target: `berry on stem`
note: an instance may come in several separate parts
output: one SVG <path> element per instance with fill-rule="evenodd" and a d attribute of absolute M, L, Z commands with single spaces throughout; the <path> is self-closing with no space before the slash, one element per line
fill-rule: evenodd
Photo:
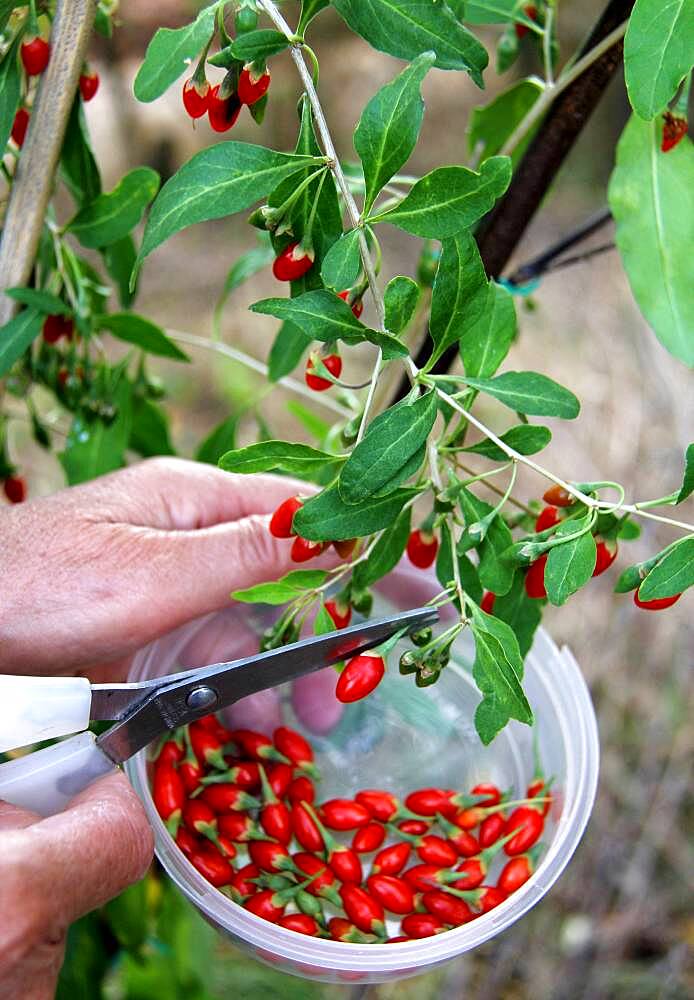
<path fill-rule="evenodd" d="M 381 655 L 366 652 L 355 657 L 348 662 L 338 679 L 335 693 L 338 700 L 344 703 L 350 703 L 360 700 L 370 694 L 382 680 L 385 673 L 385 663 Z"/>
<path fill-rule="evenodd" d="M 638 591 L 634 591 L 634 602 L 637 607 L 645 610 L 656 611 L 665 609 L 670 607 L 676 603 L 682 595 L 681 593 L 669 597 L 644 601 L 639 598 Z"/>
<path fill-rule="evenodd" d="M 273 262 L 273 273 L 276 279 L 282 281 L 295 281 L 302 277 L 312 268 L 315 258 L 315 254 L 312 248 L 305 247 L 300 242 L 294 242 L 284 249 Z"/>
<path fill-rule="evenodd" d="M 11 131 L 11 138 L 20 149 L 24 142 L 29 123 L 30 117 L 28 110 L 20 106 L 15 114 Z"/>
<path fill-rule="evenodd" d="M 304 502 L 297 496 L 293 496 L 282 502 L 272 515 L 269 526 L 270 533 L 275 537 L 280 538 L 288 538 L 292 537 L 296 534 L 292 527 L 293 518 L 295 514 L 302 506 Z"/>
<path fill-rule="evenodd" d="M 352 312 L 357 320 L 362 315 L 364 306 L 361 298 L 357 298 L 351 305 Z M 339 293 L 338 297 L 349 304 L 350 290 L 346 290 Z"/>
<path fill-rule="evenodd" d="M 663 116 L 663 128 L 661 148 L 661 152 L 666 153 L 678 145 L 688 132 L 688 123 L 686 118 L 674 115 L 671 111 L 666 111 Z"/>
<path fill-rule="evenodd" d="M 431 533 L 420 529 L 416 529 L 410 535 L 407 544 L 407 553 L 408 557 L 414 566 L 421 569 L 428 569 L 435 561 L 438 549 L 438 539 Z"/>
<path fill-rule="evenodd" d="M 385 829 L 381 823 L 374 821 L 370 821 L 367 825 L 356 831 L 352 840 L 352 848 L 359 853 L 370 853 L 379 849 L 385 839 L 386 833 Z"/>
<path fill-rule="evenodd" d="M 546 506 L 541 512 L 535 523 L 535 532 L 539 533 L 553 527 L 560 522 L 558 507 L 554 506 Z"/>
<path fill-rule="evenodd" d="M 359 539 L 354 539 L 339 540 L 332 543 L 335 550 L 342 559 L 349 559 L 352 555 Z"/>
<path fill-rule="evenodd" d="M 45 69 L 48 64 L 50 57 L 50 44 L 38 35 L 27 37 L 22 43 L 20 49 L 21 60 L 28 76 L 36 76 L 41 74 Z"/>
<path fill-rule="evenodd" d="M 557 484 L 549 488 L 544 492 L 543 497 L 544 503 L 557 507 L 566 507 L 570 506 L 575 502 L 575 498 L 565 489 Z"/>
<path fill-rule="evenodd" d="M 496 598 L 496 594 L 487 590 L 483 596 L 480 605 L 481 610 L 488 614 L 492 615 Z"/>
<path fill-rule="evenodd" d="M 308 387 L 317 392 L 325 391 L 331 388 L 333 384 L 329 380 L 318 375 L 314 374 L 314 370 L 316 359 L 319 359 L 326 369 L 337 379 L 339 378 L 342 370 L 342 358 L 337 354 L 331 354 L 324 357 L 320 355 L 320 352 L 311 352 L 307 361 L 305 373 L 305 381 Z"/>
<path fill-rule="evenodd" d="M 605 540 L 596 535 L 596 564 L 592 576 L 597 577 L 607 570 L 617 557 L 618 551 L 618 543 L 614 540 Z"/>
<path fill-rule="evenodd" d="M 3 482 L 3 490 L 8 501 L 14 504 L 17 504 L 25 501 L 27 496 L 27 486 L 26 481 L 22 476 L 10 475 Z"/>
<path fill-rule="evenodd" d="M 209 124 L 215 132 L 226 132 L 234 126 L 240 114 L 241 104 L 235 92 L 227 96 L 220 96 L 220 85 L 215 85 L 209 92 L 207 99 L 207 109 Z"/>
<path fill-rule="evenodd" d="M 305 562 L 317 557 L 322 554 L 326 547 L 326 543 L 310 541 L 297 535 L 292 545 L 290 553 L 291 559 L 296 562 Z"/>
<path fill-rule="evenodd" d="M 42 329 L 42 335 L 45 342 L 49 344 L 56 344 L 63 336 L 67 340 L 71 340 L 74 332 L 74 324 L 72 318 L 68 316 L 56 314 L 46 316 Z"/>
<path fill-rule="evenodd" d="M 79 78 L 79 87 L 82 98 L 85 103 L 91 101 L 98 91 L 100 80 L 98 73 L 95 71 L 81 74 Z"/>
<path fill-rule="evenodd" d="M 341 629 L 347 627 L 351 621 L 352 613 L 352 609 L 350 603 L 343 603 L 338 599 L 325 601 L 325 609 L 334 623 L 336 629 Z"/>
<path fill-rule="evenodd" d="M 211 90 L 210 84 L 206 79 L 202 82 L 198 82 L 193 76 L 185 81 L 182 91 L 182 99 L 185 110 L 191 119 L 198 119 L 207 113 L 209 108 L 209 101 Z"/>
<path fill-rule="evenodd" d="M 527 595 L 531 598 L 536 599 L 543 599 L 547 597 L 547 593 L 544 581 L 544 575 L 546 563 L 548 558 L 547 554 L 542 554 L 535 562 L 530 565 L 525 577 L 525 587 Z"/>
<path fill-rule="evenodd" d="M 268 91 L 271 80 L 270 71 L 266 68 L 258 69 L 250 62 L 244 66 L 239 76 L 238 89 L 238 97 L 241 103 L 249 106 L 254 104 L 262 98 Z"/>

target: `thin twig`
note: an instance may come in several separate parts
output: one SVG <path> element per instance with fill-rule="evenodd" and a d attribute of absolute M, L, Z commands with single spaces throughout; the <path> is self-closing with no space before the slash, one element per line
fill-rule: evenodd
<path fill-rule="evenodd" d="M 205 349 L 214 351 L 240 363 L 266 377 L 270 374 L 267 365 L 242 351 L 223 342 L 212 340 L 189 333 L 167 328 L 166 334 L 176 341 Z M 289 377 L 283 377 L 275 383 L 280 385 L 295 393 L 320 404 L 343 417 L 349 419 L 354 415 L 349 410 L 333 399 L 322 394 L 318 395 L 299 382 Z"/>

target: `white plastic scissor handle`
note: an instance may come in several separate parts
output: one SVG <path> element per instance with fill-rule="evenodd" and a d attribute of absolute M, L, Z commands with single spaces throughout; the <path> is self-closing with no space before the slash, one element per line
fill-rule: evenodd
<path fill-rule="evenodd" d="M 91 696 L 91 685 L 87 678 L 79 677 L 42 677 L 11 675 L 0 675 L 0 753 L 46 740 L 83 731 L 88 727 L 90 720 Z"/>

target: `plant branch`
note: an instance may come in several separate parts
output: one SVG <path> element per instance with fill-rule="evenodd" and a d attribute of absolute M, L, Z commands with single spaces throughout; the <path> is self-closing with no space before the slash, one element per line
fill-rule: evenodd
<path fill-rule="evenodd" d="M 532 469 L 537 473 L 558 485 L 591 509 L 606 513 L 628 513 L 683 529 L 694 534 L 694 525 L 658 515 L 648 513 L 637 504 L 616 503 L 598 500 L 584 493 L 572 485 L 509 446 L 490 429 L 482 423 L 445 391 L 435 387 L 437 393 L 441 399 L 463 416 L 493 442 L 510 458 Z"/>
<path fill-rule="evenodd" d="M 364 231 L 362 218 L 344 174 L 313 79 L 304 59 L 301 43 L 296 41 L 296 36 L 272 0 L 259 0 L 259 5 L 291 43 L 291 54 L 312 109 L 325 154 L 329 157 L 331 167 L 338 187 L 343 197 L 353 228 L 357 229 L 362 262 L 377 314 L 379 330 L 385 331 L 385 307 L 378 283 L 374 265 Z M 382 350 L 379 348 L 357 438 L 357 443 L 363 438 L 383 362 Z"/>
<path fill-rule="evenodd" d="M 269 374 L 269 370 L 267 365 L 245 353 L 221 341 L 212 340 L 189 333 L 167 328 L 166 334 L 176 341 L 216 352 L 242 364 L 266 378 Z M 300 382 L 289 377 L 283 377 L 275 383 L 295 393 L 320 404 L 346 419 L 352 418 L 353 414 L 339 403 L 327 396 L 316 394 Z"/>
<path fill-rule="evenodd" d="M 26 285 L 30 278 L 53 185 L 53 180 L 96 12 L 96 0 L 57 0 L 51 36 L 51 58 L 39 84 L 37 97 L 32 110 L 28 132 L 17 164 L 0 244 L 0 293 L 9 287 Z M 4 295 L 0 295 L 0 325 L 6 323 L 13 315 L 18 303 Z"/>

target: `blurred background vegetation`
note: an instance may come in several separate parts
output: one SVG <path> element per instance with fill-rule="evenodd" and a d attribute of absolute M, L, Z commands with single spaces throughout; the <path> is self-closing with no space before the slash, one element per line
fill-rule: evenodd
<path fill-rule="evenodd" d="M 596 704 L 603 750 L 601 781 L 593 819 L 573 862 L 549 897 L 504 935 L 435 973 L 389 986 L 355 987 L 312 984 L 265 969 L 223 942 L 176 893 L 159 870 L 100 912 L 73 927 L 59 994 L 61 1000 L 223 1000 L 367 998 L 409 1000 L 571 998 L 682 998 L 694 996 L 691 956 L 694 928 L 687 877 L 692 870 L 690 782 L 693 632 L 686 599 L 663 616 L 637 612 L 628 596 L 613 595 L 607 573 L 560 610 L 548 607 L 544 623 L 558 643 L 568 643 L 583 667 Z M 615 251 L 548 277 L 520 310 L 521 333 L 509 359 L 510 368 L 537 368 L 576 391 L 583 405 L 581 418 L 565 427 L 558 424 L 544 464 L 569 479 L 613 479 L 624 483 L 629 498 L 644 499 L 669 493 L 680 481 L 683 450 L 692 435 L 692 396 L 689 372 L 659 346 L 636 309 Z M 121 26 L 110 43 L 95 39 L 91 55 L 103 81 L 100 94 L 86 109 L 107 190 L 132 166 L 149 163 L 167 177 L 196 151 L 217 139 L 203 120 L 194 130 L 183 112 L 178 87 L 152 105 L 139 105 L 132 95 L 132 80 L 150 38 L 158 26 L 183 24 L 197 5 L 183 0 L 121 0 Z M 287 409 L 288 393 L 213 351 L 192 348 L 193 367 L 161 363 L 157 370 L 167 383 L 175 449 L 186 456 L 222 418 L 239 414 L 239 441 L 252 440 L 259 420 L 300 441 L 307 432 Z M 145 267 L 138 308 L 168 329 L 210 338 L 213 308 L 232 262 L 256 240 L 253 231 L 237 219 L 193 227 L 167 242 Z M 603 205 L 616 142 L 629 114 L 621 74 L 609 89 L 511 264 L 528 259 Z M 398 70 L 397 62 L 370 50 L 328 10 L 314 23 L 312 42 L 322 62 L 321 94 L 341 157 L 354 160 L 350 134 L 367 99 Z M 481 95 L 465 75 L 431 71 L 423 89 L 427 107 L 422 139 L 409 170 L 420 174 L 442 163 L 468 162 L 466 129 L 471 109 L 506 86 L 489 70 L 486 95 Z M 223 315 L 222 340 L 264 360 L 274 335 L 275 320 L 247 313 L 248 303 L 276 292 L 270 273 L 261 273 L 233 295 Z M 287 55 L 273 61 L 273 82 L 267 118 L 260 131 L 244 114 L 233 137 L 289 149 L 294 138 L 298 83 Z M 28 437 L 15 443 L 30 476 L 33 496 L 60 488 L 63 475 L 57 462 L 33 447 Z M 578 45 L 602 6 L 599 0 L 561 4 L 559 24 L 564 57 Z M 416 243 L 393 230 L 384 234 L 384 279 L 416 270 Z M 646 521 L 642 538 L 629 549 L 629 563 L 646 557 L 672 540 L 668 531 Z M 369 370 L 370 354 L 349 351 L 345 377 L 355 383 Z M 530 45 L 513 73 L 538 71 Z M 539 481 L 520 477 L 520 492 L 531 498 L 541 489 Z"/>

